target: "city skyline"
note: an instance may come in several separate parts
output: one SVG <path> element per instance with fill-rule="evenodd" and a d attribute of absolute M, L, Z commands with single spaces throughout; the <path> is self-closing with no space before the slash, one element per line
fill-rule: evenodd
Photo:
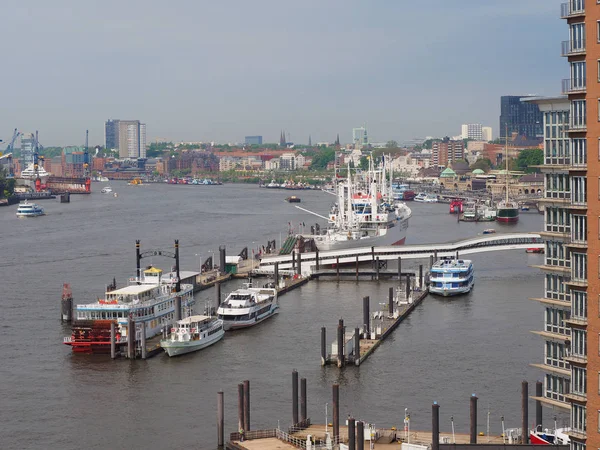
<path fill-rule="evenodd" d="M 449 135 L 463 123 L 498 123 L 501 95 L 557 95 L 561 89 L 555 74 L 569 75 L 558 57 L 560 49 L 555 42 L 569 38 L 555 18 L 561 2 L 510 0 L 490 6 L 477 0 L 433 1 L 428 8 L 385 1 L 374 4 L 334 1 L 323 4 L 314 0 L 284 7 L 271 0 L 248 3 L 236 2 L 235 14 L 228 5 L 183 2 L 177 9 L 158 2 L 144 2 L 144 8 L 108 1 L 102 6 L 65 1 L 55 3 L 31 2 L 25 7 L 17 1 L 7 1 L 5 32 L 19 38 L 4 42 L 5 54 L 34 55 L 36 71 L 4 70 L 5 93 L 0 119 L 4 124 L 0 137 L 6 141 L 14 128 L 24 131 L 40 130 L 40 140 L 45 146 L 83 143 L 86 128 L 90 130 L 90 144 L 102 144 L 106 117 L 144 117 L 151 130 L 148 143 L 159 137 L 174 141 L 243 142 L 246 135 L 262 135 L 265 142 L 278 142 L 277 133 L 285 129 L 291 141 L 302 144 L 310 134 L 313 142 L 333 141 L 338 132 L 342 142 L 352 142 L 351 129 L 366 124 L 373 143 L 392 139 L 402 142 L 418 137 Z"/>

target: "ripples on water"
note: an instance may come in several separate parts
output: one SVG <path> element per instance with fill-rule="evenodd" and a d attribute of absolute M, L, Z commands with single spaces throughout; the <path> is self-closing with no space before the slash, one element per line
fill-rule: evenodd
<path fill-rule="evenodd" d="M 183 269 L 196 270 L 199 254 L 204 258 L 225 242 L 230 253 L 285 235 L 288 222 L 311 224 L 318 220 L 283 201 L 287 192 L 240 185 L 208 186 L 151 185 L 135 188 L 112 182 L 118 198 L 95 193 L 90 196 L 72 196 L 70 205 L 47 200 L 43 203 L 48 215 L 39 219 L 17 220 L 14 207 L 0 208 L 2 239 L 0 266 L 3 272 L 2 369 L 2 448 L 173 448 L 177 447 L 214 448 L 216 441 L 216 391 L 225 390 L 226 433 L 237 429 L 236 383 L 249 378 L 251 385 L 251 418 L 253 430 L 291 423 L 291 372 L 295 367 L 308 382 L 308 412 L 314 423 L 325 421 L 325 403 L 331 404 L 331 383 L 341 383 L 340 412 L 383 426 L 401 426 L 405 406 L 411 411 L 411 428 L 430 429 L 430 403 L 440 402 L 442 430 L 450 430 L 450 415 L 454 416 L 457 432 L 468 432 L 469 396 L 475 392 L 479 398 L 479 429 L 483 432 L 489 407 L 491 430 L 501 432 L 500 416 L 506 417 L 507 428 L 520 425 L 520 381 L 529 380 L 531 394 L 541 373 L 528 365 L 543 358 L 543 341 L 528 331 L 542 328 L 544 309 L 527 298 L 542 296 L 542 276 L 528 265 L 541 263 L 543 257 L 518 251 L 484 253 L 472 256 L 476 270 L 476 288 L 469 295 L 452 299 L 428 297 L 360 369 L 320 368 L 320 327 L 326 325 L 331 343 L 339 317 L 351 328 L 360 322 L 363 295 L 371 296 L 371 311 L 387 299 L 387 290 L 394 282 L 315 281 L 280 298 L 281 314 L 254 328 L 228 334 L 223 341 L 199 353 L 172 360 L 163 354 L 146 361 L 130 361 L 71 354 L 60 342 L 70 331 L 58 323 L 62 282 L 71 282 L 76 303 L 99 297 L 114 275 L 121 284 L 135 271 L 134 239 L 141 239 L 143 249 L 172 247 L 172 239 L 180 238 Z M 518 225 L 457 223 L 446 205 L 410 204 L 414 212 L 406 243 L 444 242 L 472 236 L 492 226 L 501 231 L 535 231 L 541 229 L 543 216 L 524 212 Z M 325 214 L 334 197 L 320 192 L 299 192 L 303 207 Z M 211 289 L 197 295 L 198 305 L 215 298 Z M 155 258 L 147 261 L 169 269 L 172 260 Z M 236 282 L 224 286 L 224 295 L 240 284 Z"/>

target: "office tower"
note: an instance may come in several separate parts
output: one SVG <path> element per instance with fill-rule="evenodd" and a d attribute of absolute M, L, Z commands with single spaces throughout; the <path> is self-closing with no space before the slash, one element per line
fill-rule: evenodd
<path fill-rule="evenodd" d="M 521 101 L 532 96 L 501 96 L 501 103 L 500 128 L 500 137 L 504 138 L 508 129 L 509 139 L 514 132 L 521 136 L 524 136 L 529 139 L 534 139 L 543 135 L 542 124 L 542 117 L 538 106 L 534 103 Z"/>
<path fill-rule="evenodd" d="M 139 122 L 139 120 L 119 120 L 119 158 L 137 159 L 137 158 L 146 158 L 146 125 Z"/>
<path fill-rule="evenodd" d="M 245 136 L 245 144 L 248 145 L 262 145 L 263 141 L 263 137 L 261 136 Z"/>
<path fill-rule="evenodd" d="M 119 120 L 112 120 L 110 119 L 105 122 L 105 149 L 110 150 L 115 150 L 119 149 Z"/>

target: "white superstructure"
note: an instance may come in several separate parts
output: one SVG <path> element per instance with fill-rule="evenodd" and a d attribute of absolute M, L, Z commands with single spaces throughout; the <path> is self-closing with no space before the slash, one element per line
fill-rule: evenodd
<path fill-rule="evenodd" d="M 236 290 L 229 294 L 225 300 L 219 307 L 217 311 L 218 318 L 222 320 L 224 325 L 225 330 L 244 328 L 254 325 L 268 318 L 277 313 L 279 308 L 277 294 L 277 290 L 272 288 L 254 288 L 251 283 L 245 283 L 243 288 Z"/>
<path fill-rule="evenodd" d="M 169 356 L 176 356 L 200 350 L 209 346 L 219 341 L 224 335 L 223 321 L 214 317 L 199 315 L 194 315 L 178 321 L 175 327 L 171 328 L 171 332 L 168 338 L 160 340 L 161 346 Z"/>
<path fill-rule="evenodd" d="M 474 284 L 474 269 L 471 261 L 467 260 L 447 258 L 436 262 L 432 267 L 430 271 L 430 285 L 429 289 L 430 293 L 446 296 L 450 296 L 459 294 L 468 293 L 472 288 Z"/>
<path fill-rule="evenodd" d="M 34 217 L 44 215 L 44 210 L 40 206 L 35 203 L 31 203 L 24 201 L 19 204 L 16 213 L 17 217 Z"/>

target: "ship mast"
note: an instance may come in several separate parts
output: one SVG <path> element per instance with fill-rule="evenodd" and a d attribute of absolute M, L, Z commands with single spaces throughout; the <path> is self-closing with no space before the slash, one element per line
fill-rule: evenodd
<path fill-rule="evenodd" d="M 505 142 L 505 183 L 506 195 L 505 202 L 506 200 L 506 205 L 508 208 L 509 196 L 509 192 L 508 173 L 509 175 L 508 169 L 509 165 L 508 164 L 508 125 L 506 125 Z"/>

